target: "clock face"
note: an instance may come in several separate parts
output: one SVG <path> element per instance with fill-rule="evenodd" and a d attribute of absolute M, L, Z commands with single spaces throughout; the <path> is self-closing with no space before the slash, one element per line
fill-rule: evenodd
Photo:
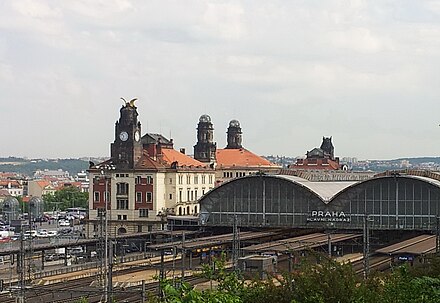
<path fill-rule="evenodd" d="M 135 141 L 139 141 L 140 140 L 140 136 L 139 131 L 136 131 L 134 135 Z"/>
<path fill-rule="evenodd" d="M 121 141 L 127 141 L 128 137 L 128 133 L 124 131 L 120 133 L 119 137 Z"/>

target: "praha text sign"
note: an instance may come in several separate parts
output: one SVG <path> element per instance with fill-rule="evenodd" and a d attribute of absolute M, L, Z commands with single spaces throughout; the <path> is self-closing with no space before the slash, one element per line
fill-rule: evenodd
<path fill-rule="evenodd" d="M 339 211 L 324 211 L 312 210 L 307 220 L 309 222 L 350 222 L 350 216 L 342 211 L 338 212 Z"/>

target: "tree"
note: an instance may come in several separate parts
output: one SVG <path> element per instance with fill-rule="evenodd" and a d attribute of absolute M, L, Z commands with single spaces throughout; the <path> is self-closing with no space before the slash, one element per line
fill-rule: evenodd
<path fill-rule="evenodd" d="M 355 273 L 350 264 L 341 264 L 325 256 L 317 254 L 313 256 L 320 262 L 317 264 L 308 260 L 300 264 L 298 269 L 291 274 L 290 281 L 292 281 L 292 287 L 293 302 L 310 303 L 320 302 L 325 303 L 331 303 L 335 302 L 344 303 L 348 303 L 353 302 L 356 296 L 356 285 L 360 279 Z"/>
<path fill-rule="evenodd" d="M 43 199 L 45 206 L 45 210 L 50 211 L 57 209 L 64 210 L 71 207 L 79 207 L 88 208 L 88 192 L 81 192 L 77 187 L 71 186 L 67 186 L 57 191 L 53 194 L 47 194 L 43 195 Z"/>

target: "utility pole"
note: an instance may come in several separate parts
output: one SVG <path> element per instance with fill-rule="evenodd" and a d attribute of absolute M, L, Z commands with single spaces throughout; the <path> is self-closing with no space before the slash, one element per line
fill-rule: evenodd
<path fill-rule="evenodd" d="M 327 231 L 328 252 L 328 256 L 331 260 L 332 255 L 331 248 L 332 250 L 331 240 L 331 236 L 330 231 Z"/>
<path fill-rule="evenodd" d="M 24 265 L 25 254 L 24 239 L 23 222 L 21 222 L 20 239 L 20 251 L 17 255 L 18 258 L 17 263 L 17 269 L 19 276 L 19 286 L 17 298 L 17 302 L 20 303 L 25 303 L 25 278 L 24 271 L 25 263 Z"/>
<path fill-rule="evenodd" d="M 104 216 L 104 250 L 105 254 L 104 259 L 104 286 L 103 284 L 104 292 L 104 302 L 106 303 L 110 302 L 109 293 L 111 296 L 112 278 L 112 273 L 109 271 L 112 271 L 111 265 L 109 261 L 109 249 L 110 251 L 109 242 L 109 208 L 111 216 L 111 196 L 109 197 L 108 185 L 108 181 L 111 180 L 111 171 L 116 169 L 115 165 L 109 164 L 104 164 L 100 166 L 96 166 L 96 168 L 101 169 L 101 175 L 104 179 L 105 184 L 104 199 L 104 204 L 105 208 L 103 212 Z"/>
<path fill-rule="evenodd" d="M 369 261 L 370 251 L 369 229 L 370 216 L 367 214 L 364 215 L 363 242 L 363 248 L 364 278 L 368 278 L 370 267 Z"/>
<path fill-rule="evenodd" d="M 437 256 L 439 254 L 440 246 L 440 217 L 438 214 L 436 217 L 436 252 Z"/>
<path fill-rule="evenodd" d="M 232 256 L 233 268 L 235 271 L 238 263 L 238 259 L 240 256 L 240 241 L 238 223 L 237 216 L 238 215 L 234 214 L 233 223 L 233 230 L 232 249 Z"/>
<path fill-rule="evenodd" d="M 181 278 L 181 282 L 184 282 L 185 276 L 185 260 L 186 254 L 184 246 L 185 244 L 185 233 L 183 230 L 182 235 L 182 251 L 181 249 L 182 258 L 181 256 L 182 262 L 182 269 Z"/>
<path fill-rule="evenodd" d="M 107 196 L 108 190 L 108 180 L 106 175 L 104 175 L 105 185 L 104 201 L 105 209 L 104 213 L 105 217 L 104 216 L 105 224 L 105 229 L 104 250 L 105 254 L 104 259 L 105 274 L 104 293 L 104 303 L 108 303 L 108 297 L 109 283 L 108 274 L 109 270 L 108 265 L 109 267 L 109 262 L 108 249 L 109 251 L 108 242 L 108 194 Z"/>
<path fill-rule="evenodd" d="M 110 258 L 109 258 L 108 277 L 108 288 L 107 290 L 108 294 L 108 298 L 112 303 L 113 291 L 113 284 L 112 280 L 113 276 L 112 277 L 113 265 L 113 241 L 110 241 L 110 242 L 109 248 L 108 246 Z"/>

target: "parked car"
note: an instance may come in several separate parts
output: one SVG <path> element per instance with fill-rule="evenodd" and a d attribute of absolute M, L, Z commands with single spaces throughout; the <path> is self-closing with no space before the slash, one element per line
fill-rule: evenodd
<path fill-rule="evenodd" d="M 70 222 L 67 220 L 59 220 L 58 223 L 59 226 L 64 226 L 62 227 L 70 226 Z"/>
<path fill-rule="evenodd" d="M 36 222 L 47 222 L 48 220 L 49 219 L 45 216 L 40 216 L 38 217 L 37 217 L 33 219 L 35 223 Z"/>
<path fill-rule="evenodd" d="M 71 228 L 64 228 L 60 230 L 59 229 L 59 234 L 63 235 L 67 235 L 72 233 L 73 231 L 73 229 Z"/>
<path fill-rule="evenodd" d="M 54 261 L 59 260 L 61 256 L 57 254 L 48 254 L 50 255 L 45 255 L 45 261 Z"/>
<path fill-rule="evenodd" d="M 39 230 L 36 235 L 36 237 L 42 238 L 46 238 L 49 237 L 48 232 L 45 230 Z"/>
<path fill-rule="evenodd" d="M 23 233 L 25 239 L 31 237 L 33 238 L 37 236 L 37 232 L 36 230 L 33 230 L 29 231 L 25 231 L 24 234 Z"/>
<path fill-rule="evenodd" d="M 48 236 L 50 237 L 54 237 L 58 236 L 58 231 L 54 230 L 49 230 L 51 231 L 47 231 Z"/>
<path fill-rule="evenodd" d="M 84 249 L 83 248 L 79 246 L 80 247 L 73 247 L 69 249 L 71 255 L 82 255 L 84 253 Z"/>

